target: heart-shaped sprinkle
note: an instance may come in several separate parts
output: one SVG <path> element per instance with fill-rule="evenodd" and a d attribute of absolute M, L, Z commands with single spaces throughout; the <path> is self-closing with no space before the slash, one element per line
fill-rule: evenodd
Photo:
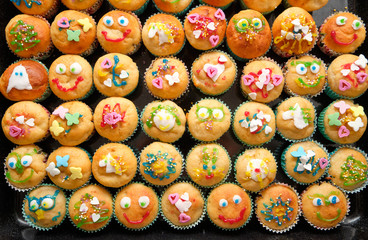
<path fill-rule="evenodd" d="M 309 42 L 313 41 L 313 38 L 312 33 L 309 33 L 303 37 L 303 39 Z"/>
<path fill-rule="evenodd" d="M 225 18 L 225 14 L 222 10 L 222 9 L 219 8 L 219 10 L 218 8 L 214 15 L 214 17 L 218 19 L 219 20 L 225 20 L 226 16 Z"/>
<path fill-rule="evenodd" d="M 266 89 L 268 91 L 272 90 L 274 87 L 275 86 L 271 83 L 268 83 Z"/>
<path fill-rule="evenodd" d="M 201 30 L 194 30 L 193 33 L 194 36 L 197 40 L 199 38 L 202 32 Z"/>
<path fill-rule="evenodd" d="M 100 218 L 101 217 L 100 214 L 93 213 L 92 216 L 92 220 L 94 223 L 98 221 Z"/>
<path fill-rule="evenodd" d="M 326 168 L 328 164 L 328 160 L 326 158 L 323 158 L 319 159 L 319 166 L 322 168 L 320 169 L 325 169 Z"/>
<path fill-rule="evenodd" d="M 252 84 L 254 81 L 254 77 L 251 75 L 245 75 L 242 77 L 244 85 L 248 86 Z"/>
<path fill-rule="evenodd" d="M 82 203 L 80 206 L 79 211 L 82 213 L 84 213 L 88 211 L 88 208 L 85 203 Z"/>
<path fill-rule="evenodd" d="M 93 197 L 93 199 L 89 202 L 93 205 L 96 205 L 100 204 L 100 203 L 97 197 Z"/>
<path fill-rule="evenodd" d="M 160 77 L 153 79 L 152 82 L 153 86 L 159 89 L 162 89 L 163 87 L 163 79 Z"/>
<path fill-rule="evenodd" d="M 347 81 L 343 79 L 342 78 L 339 82 L 339 88 L 341 91 L 345 91 L 351 88 L 351 84 Z"/>
<path fill-rule="evenodd" d="M 17 122 L 20 124 L 24 124 L 25 117 L 22 115 L 15 118 L 16 123 Z"/>
<path fill-rule="evenodd" d="M 24 123 L 27 125 L 31 127 L 34 127 L 35 125 L 34 121 L 36 120 L 33 118 L 31 118 L 29 119 Z"/>
<path fill-rule="evenodd" d="M 252 92 L 247 95 L 253 100 L 255 100 L 257 98 L 257 94 L 258 93 Z"/>
<path fill-rule="evenodd" d="M 61 28 L 68 28 L 70 26 L 69 21 L 66 17 L 62 17 L 57 23 L 57 25 Z"/>
<path fill-rule="evenodd" d="M 307 26 L 301 26 L 301 29 L 304 34 L 307 34 L 309 30 L 309 26 L 305 25 Z"/>
<path fill-rule="evenodd" d="M 127 71 L 123 70 L 121 70 L 121 72 L 119 76 L 119 78 L 124 79 L 129 77 L 129 73 Z"/>
<path fill-rule="evenodd" d="M 367 77 L 367 73 L 361 72 L 359 72 L 356 76 L 359 83 L 364 83 L 365 82 Z"/>
<path fill-rule="evenodd" d="M 260 89 L 262 89 L 264 85 L 264 83 L 259 81 L 254 84 Z"/>
<path fill-rule="evenodd" d="M 181 212 L 185 212 L 189 211 L 190 206 L 191 208 L 192 203 L 189 201 L 184 201 L 181 199 L 180 199 L 175 203 L 175 207 Z"/>
<path fill-rule="evenodd" d="M 214 22 L 210 22 L 207 26 L 208 29 L 214 31 L 216 28 Z"/>
<path fill-rule="evenodd" d="M 173 193 L 175 194 L 170 194 L 168 198 L 171 204 L 175 204 L 179 199 L 179 194 L 177 193 Z"/>
<path fill-rule="evenodd" d="M 350 135 L 350 133 L 349 128 L 348 130 L 345 126 L 341 126 L 338 131 L 338 135 L 340 139 L 341 138 L 346 137 Z"/>
<path fill-rule="evenodd" d="M 217 68 L 211 66 L 207 68 L 206 71 L 207 76 L 212 79 L 217 73 L 218 72 Z"/>
<path fill-rule="evenodd" d="M 356 65 L 354 64 L 351 64 L 350 70 L 353 71 L 357 71 L 361 69 Z"/>
<path fill-rule="evenodd" d="M 272 132 L 272 128 L 268 126 L 266 126 L 265 129 L 265 134 L 267 135 Z"/>
<path fill-rule="evenodd" d="M 110 78 L 106 79 L 103 83 L 104 85 L 108 87 L 112 87 L 112 80 Z"/>
<path fill-rule="evenodd" d="M 368 61 L 365 57 L 364 55 L 360 54 L 359 57 L 359 59 L 354 62 L 356 65 L 363 69 L 367 66 Z"/>
<path fill-rule="evenodd" d="M 219 36 L 217 35 L 212 35 L 209 39 L 210 42 L 213 47 L 217 45 L 219 42 Z"/>
<path fill-rule="evenodd" d="M 277 86 L 281 84 L 283 80 L 283 76 L 275 74 L 275 75 L 272 76 L 273 84 L 275 86 Z"/>
<path fill-rule="evenodd" d="M 179 197 L 184 201 L 189 201 L 189 195 L 186 191 L 184 194 Z"/>
<path fill-rule="evenodd" d="M 294 38 L 294 34 L 290 32 L 288 32 L 286 36 L 286 40 L 293 40 Z"/>
<path fill-rule="evenodd" d="M 191 15 L 187 16 L 188 21 L 193 24 L 194 23 L 198 20 L 199 16 L 199 14 L 195 13 L 193 14 L 189 14 Z"/>
<path fill-rule="evenodd" d="M 218 59 L 218 63 L 223 64 L 228 61 L 227 60 L 227 59 L 225 55 L 220 55 Z"/>
<path fill-rule="evenodd" d="M 350 72 L 350 69 L 343 69 L 340 71 L 343 76 L 347 76 Z"/>
<path fill-rule="evenodd" d="M 15 126 L 10 126 L 9 129 L 9 135 L 12 137 L 16 137 L 21 136 L 24 132 L 24 130 Z"/>
<path fill-rule="evenodd" d="M 107 69 L 111 68 L 112 64 L 110 59 L 109 58 L 105 58 L 101 63 L 101 66 L 103 69 Z"/>
<path fill-rule="evenodd" d="M 184 223 L 185 223 L 191 220 L 191 217 L 184 213 L 181 213 L 179 216 L 179 222 Z"/>

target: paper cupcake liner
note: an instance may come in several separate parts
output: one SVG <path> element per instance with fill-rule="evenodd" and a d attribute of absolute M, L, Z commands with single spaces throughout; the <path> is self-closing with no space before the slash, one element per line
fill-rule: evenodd
<path fill-rule="evenodd" d="M 350 99 L 350 100 L 358 98 L 364 94 L 365 92 L 362 93 L 354 97 L 350 97 L 342 95 L 340 95 L 333 91 L 330 87 L 328 83 L 328 81 L 326 81 L 325 93 L 331 98 L 334 99 Z"/>
<path fill-rule="evenodd" d="M 177 12 L 167 12 L 159 8 L 154 0 L 152 1 L 154 5 L 155 9 L 162 13 L 168 14 L 172 14 L 176 16 L 177 17 L 179 17 L 183 15 L 188 11 L 191 6 L 193 2 L 193 0 L 191 0 L 191 1 L 186 8 L 181 11 Z M 171 5 L 175 5 L 177 3 L 167 3 Z"/>
<path fill-rule="evenodd" d="M 240 61 L 245 62 L 249 62 L 247 61 L 254 59 L 252 58 L 248 59 L 246 58 L 242 58 L 238 56 L 232 51 L 228 45 L 227 40 L 226 43 L 226 48 L 227 50 L 234 59 Z M 262 55 L 256 58 L 260 58 L 266 55 L 270 50 L 273 44 L 272 45 L 273 41 L 273 37 L 271 37 L 271 42 L 269 47 L 267 51 Z M 268 58 L 267 56 L 266 58 Z"/>
<path fill-rule="evenodd" d="M 95 4 L 88 8 L 83 10 L 81 10 L 81 12 L 85 12 L 84 13 L 92 15 L 93 14 L 102 6 L 103 0 L 97 0 L 95 3 Z"/>
<path fill-rule="evenodd" d="M 240 5 L 243 10 L 245 10 L 252 9 L 248 7 L 243 0 L 239 0 Z M 262 16 L 263 14 L 264 16 L 269 14 L 273 12 L 277 7 L 273 10 L 264 12 L 261 12 Z M 285 8 L 287 8 L 286 6 Z M 256 11 L 258 11 L 257 9 Z"/>
<path fill-rule="evenodd" d="M 230 7 L 233 1 L 232 1 L 228 4 L 220 7 L 218 6 L 211 5 L 204 2 L 203 0 L 199 0 L 199 3 L 205 5 L 206 5 L 216 8 L 222 8 L 220 9 L 225 10 Z"/>
<path fill-rule="evenodd" d="M 144 4 L 139 8 L 136 10 L 131 11 L 133 12 L 137 15 L 141 15 L 146 9 L 149 3 L 149 0 L 146 0 Z M 124 11 L 128 11 L 128 10 L 116 7 L 108 0 L 107 2 L 108 2 L 111 7 L 115 9 Z"/>
<path fill-rule="evenodd" d="M 53 4 L 49 10 L 49 11 L 42 15 L 44 17 L 48 19 L 50 19 L 58 12 L 60 5 L 60 0 L 54 0 L 53 3 Z"/>

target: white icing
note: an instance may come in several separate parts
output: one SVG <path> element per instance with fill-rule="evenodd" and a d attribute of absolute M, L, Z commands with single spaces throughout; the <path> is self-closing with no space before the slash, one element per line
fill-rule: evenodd
<path fill-rule="evenodd" d="M 258 30 L 259 29 L 261 29 L 263 25 L 261 19 L 257 18 L 254 18 L 252 19 L 253 27 Z M 260 24 L 257 26 L 255 26 L 254 22 L 258 22 Z"/>
<path fill-rule="evenodd" d="M 198 117 L 203 120 L 207 119 L 209 116 L 209 112 L 207 108 L 200 108 L 197 113 Z"/>
<path fill-rule="evenodd" d="M 15 169 L 16 167 L 17 160 L 13 157 L 12 157 L 8 159 L 8 165 L 11 169 Z"/>
<path fill-rule="evenodd" d="M 219 201 L 219 205 L 220 207 L 224 207 L 228 206 L 228 201 L 224 199 L 220 199 Z"/>
<path fill-rule="evenodd" d="M 223 118 L 224 116 L 224 114 L 222 110 L 220 109 L 214 109 L 212 113 L 213 118 L 219 120 Z"/>
<path fill-rule="evenodd" d="M 242 200 L 242 198 L 238 195 L 234 195 L 233 198 L 234 203 L 239 204 Z"/>
<path fill-rule="evenodd" d="M 109 152 L 105 157 L 105 159 L 99 161 L 99 166 L 102 167 L 106 167 L 106 173 L 115 173 L 119 175 L 122 175 L 122 173 L 116 173 L 116 171 L 115 167 L 111 165 L 111 161 L 115 161 L 115 160 L 111 155 Z"/>
<path fill-rule="evenodd" d="M 26 167 L 30 166 L 33 160 L 32 156 L 28 155 L 26 155 L 22 157 L 21 160 L 21 164 Z"/>
<path fill-rule="evenodd" d="M 60 170 L 57 168 L 56 167 L 55 163 L 53 162 L 52 161 L 46 169 L 47 172 L 53 177 L 60 174 Z"/>
<path fill-rule="evenodd" d="M 167 34 L 165 34 L 164 30 L 159 30 L 156 26 L 156 24 L 152 23 L 149 29 L 148 36 L 149 38 L 153 38 L 156 34 L 157 32 L 159 39 L 159 45 L 161 45 L 165 43 L 173 43 L 174 41 L 174 39 L 173 38 L 169 39 Z"/>
<path fill-rule="evenodd" d="M 181 195 L 177 202 L 175 204 L 176 207 L 181 213 L 189 211 L 189 207 L 190 208 L 192 204 L 189 200 L 189 195 L 186 191 L 183 195 Z"/>
<path fill-rule="evenodd" d="M 223 64 L 215 64 L 217 65 L 209 64 L 208 63 L 204 65 L 203 70 L 207 73 L 208 68 L 211 67 L 215 68 L 217 69 L 217 73 L 211 78 L 214 82 L 216 82 L 220 75 L 224 72 L 225 68 L 225 65 Z"/>
<path fill-rule="evenodd" d="M 72 64 L 71 63 L 70 70 L 71 73 L 76 75 L 81 73 L 82 69 L 82 66 L 78 63 L 76 62 Z"/>
<path fill-rule="evenodd" d="M 356 30 L 360 29 L 362 27 L 362 23 L 358 20 L 354 20 L 352 24 L 353 29 Z"/>
<path fill-rule="evenodd" d="M 129 208 L 131 204 L 131 199 L 128 197 L 123 197 L 120 202 L 120 206 L 125 209 L 125 208 Z M 126 206 L 127 205 L 129 206 Z"/>
<path fill-rule="evenodd" d="M 150 202 L 150 199 L 146 196 L 141 196 L 138 201 L 140 207 L 143 208 L 147 208 Z"/>
<path fill-rule="evenodd" d="M 252 159 L 248 162 L 246 170 L 247 173 L 250 173 L 250 178 L 255 181 L 258 182 L 266 178 L 269 172 L 269 170 L 267 164 L 264 160 L 260 159 Z"/>
<path fill-rule="evenodd" d="M 166 110 L 164 109 L 160 109 L 162 110 L 157 111 L 153 119 L 153 121 L 157 128 L 158 128 L 162 131 L 166 132 L 171 130 L 175 125 L 175 119 L 173 115 Z"/>
<path fill-rule="evenodd" d="M 309 125 L 309 123 L 305 121 L 303 117 L 303 113 L 298 103 L 297 102 L 294 106 L 294 109 L 296 110 L 290 110 L 283 112 L 282 116 L 283 120 L 294 120 L 294 126 L 299 129 L 303 129 Z"/>
<path fill-rule="evenodd" d="M 14 88 L 18 90 L 31 90 L 33 89 L 30 83 L 27 71 L 26 71 L 25 67 L 20 64 L 21 65 L 16 66 L 13 71 L 9 79 L 7 89 L 7 93 L 8 93 Z"/>
<path fill-rule="evenodd" d="M 119 25 L 123 26 L 127 26 L 129 23 L 129 21 L 126 17 L 122 16 L 118 18 L 118 21 Z"/>
<path fill-rule="evenodd" d="M 300 63 L 302 64 L 298 64 L 296 67 L 296 70 L 297 74 L 301 75 L 305 75 L 307 72 L 307 68 L 304 64 Z"/>
<path fill-rule="evenodd" d="M 108 27 L 112 26 L 114 23 L 114 21 L 112 17 L 110 16 L 105 16 L 103 19 L 103 23 Z"/>
<path fill-rule="evenodd" d="M 311 72 L 317 74 L 319 72 L 320 68 L 321 67 L 317 64 L 316 63 L 312 64 L 312 66 L 310 68 Z"/>
<path fill-rule="evenodd" d="M 343 16 L 338 16 L 336 19 L 336 24 L 340 26 L 345 25 L 347 20 L 347 18 Z"/>
<path fill-rule="evenodd" d="M 59 65 L 58 63 L 55 69 L 56 73 L 59 74 L 64 74 L 66 71 L 66 66 L 64 64 L 60 63 Z"/>

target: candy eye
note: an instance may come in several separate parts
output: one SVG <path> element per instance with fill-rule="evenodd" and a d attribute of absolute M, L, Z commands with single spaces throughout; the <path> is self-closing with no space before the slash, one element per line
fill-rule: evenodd
<path fill-rule="evenodd" d="M 341 201 L 339 199 L 336 195 L 333 195 L 329 197 L 329 200 L 331 204 L 335 204 Z"/>
<path fill-rule="evenodd" d="M 113 18 L 109 16 L 105 16 L 103 19 L 103 23 L 108 27 L 112 26 L 114 23 Z"/>
<path fill-rule="evenodd" d="M 311 72 L 316 74 L 317 73 L 319 72 L 320 68 L 321 67 L 317 64 L 315 63 L 311 65 L 310 68 Z"/>
<path fill-rule="evenodd" d="M 66 71 L 66 66 L 65 65 L 61 63 L 62 64 L 57 64 L 56 69 L 56 73 L 60 74 L 64 74 Z"/>
<path fill-rule="evenodd" d="M 233 198 L 233 200 L 235 204 L 239 204 L 242 200 L 242 198 L 238 195 L 234 195 Z"/>
<path fill-rule="evenodd" d="M 245 30 L 249 28 L 249 24 L 248 20 L 244 19 L 242 19 L 238 21 L 237 25 L 240 30 Z"/>
<path fill-rule="evenodd" d="M 150 202 L 149 198 L 147 196 L 143 196 L 139 198 L 138 203 L 139 201 L 139 206 L 142 208 L 147 208 Z"/>
<path fill-rule="evenodd" d="M 218 109 L 214 109 L 212 113 L 214 119 L 215 119 L 219 120 L 223 118 L 224 114 L 222 110 Z"/>
<path fill-rule="evenodd" d="M 228 201 L 224 199 L 221 199 L 219 202 L 219 206 L 222 207 L 227 207 L 228 205 Z"/>
<path fill-rule="evenodd" d="M 15 169 L 16 168 L 16 164 L 17 160 L 14 158 L 12 157 L 8 159 L 8 165 L 11 169 Z"/>
<path fill-rule="evenodd" d="M 77 63 L 73 63 L 70 67 L 70 72 L 73 74 L 79 74 L 82 70 L 82 68 L 80 64 L 76 62 Z"/>
<path fill-rule="evenodd" d="M 33 160 L 31 156 L 27 155 L 26 155 L 24 156 L 23 156 L 21 160 L 21 164 L 26 167 L 30 166 L 32 162 L 32 160 Z"/>
<path fill-rule="evenodd" d="M 363 23 L 358 20 L 354 20 L 352 24 L 353 29 L 356 30 L 360 29 L 362 25 L 362 24 Z"/>
<path fill-rule="evenodd" d="M 340 16 L 336 18 L 336 24 L 340 26 L 345 25 L 347 20 L 347 18 L 343 16 Z"/>
<path fill-rule="evenodd" d="M 130 207 L 131 203 L 131 199 L 129 197 L 125 197 L 123 198 L 122 198 L 120 202 L 120 206 L 125 209 Z"/>
<path fill-rule="evenodd" d="M 42 200 L 41 205 L 44 209 L 48 209 L 52 208 L 54 204 L 54 200 L 50 198 L 46 198 Z"/>
<path fill-rule="evenodd" d="M 300 75 L 305 75 L 307 72 L 307 67 L 303 64 L 298 64 L 296 67 L 296 72 Z"/>
<path fill-rule="evenodd" d="M 29 205 L 30 206 L 30 210 L 33 210 L 34 211 L 38 209 L 39 207 L 37 200 L 32 200 Z"/>
<path fill-rule="evenodd" d="M 262 26 L 262 22 L 261 19 L 257 18 L 253 18 L 252 20 L 252 24 L 255 30 L 256 28 L 257 30 L 262 28 L 263 24 Z"/>
<path fill-rule="evenodd" d="M 129 21 L 126 17 L 122 16 L 118 18 L 118 21 L 119 25 L 123 26 L 127 26 L 129 23 Z"/>
<path fill-rule="evenodd" d="M 198 117 L 203 120 L 207 119 L 209 116 L 209 112 L 207 108 L 200 108 L 197 113 Z"/>
<path fill-rule="evenodd" d="M 313 205 L 316 206 L 322 206 L 323 205 L 323 201 L 319 198 L 314 198 L 313 201 Z"/>

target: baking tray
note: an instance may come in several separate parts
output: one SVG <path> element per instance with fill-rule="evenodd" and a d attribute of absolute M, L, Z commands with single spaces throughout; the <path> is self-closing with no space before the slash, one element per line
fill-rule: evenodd
<path fill-rule="evenodd" d="M 336 229 L 328 231 L 320 231 L 313 228 L 301 217 L 296 227 L 284 234 L 274 234 L 264 229 L 258 222 L 254 214 L 247 226 L 237 231 L 222 231 L 215 227 L 207 218 L 193 229 L 182 231 L 174 230 L 160 218 L 146 231 L 134 232 L 124 229 L 114 219 L 103 231 L 90 234 L 79 231 L 67 219 L 58 227 L 50 231 L 44 232 L 33 229 L 22 218 L 21 209 L 24 193 L 14 192 L 7 184 L 4 178 L 0 179 L 0 239 L 114 239 L 129 238 L 154 240 L 159 239 L 195 239 L 199 238 L 218 239 L 230 238 L 273 239 L 368 239 L 368 208 L 365 201 L 368 201 L 368 191 L 350 195 L 351 203 L 351 211 L 344 223 Z M 324 19 L 335 11 L 343 11 L 348 10 L 359 15 L 367 25 L 368 0 L 330 0 L 327 6 L 311 14 L 319 27 Z M 133 101 L 140 111 L 148 103 L 155 100 L 144 87 L 143 78 L 145 70 L 154 58 L 143 45 L 132 57 L 139 67 L 140 75 L 138 88 L 128 98 Z M 10 1 L 2 0 L 0 4 L 0 35 L 0 73 L 4 72 L 7 67 L 17 59 L 9 50 L 5 41 L 4 30 L 8 21 L 19 12 Z M 235 137 L 230 129 L 217 141 L 227 149 L 233 160 L 245 148 Z M 228 92 L 218 97 L 222 100 L 233 110 L 246 99 L 242 96 L 239 84 L 239 75 L 235 83 Z M 191 84 L 187 95 L 175 102 L 186 111 L 190 108 L 192 104 L 205 96 Z M 153 141 L 140 130 L 126 143 L 139 151 Z M 193 61 L 201 52 L 192 48 L 187 41 L 184 49 L 176 56 L 184 61 L 189 69 Z M 80 145 L 92 154 L 101 145 L 108 142 L 96 133 L 91 139 Z M 187 131 L 182 138 L 174 144 L 185 154 L 196 144 Z M 288 183 L 296 188 L 300 194 L 306 188 L 296 184 L 288 178 L 281 169 L 280 162 L 280 156 L 276 156 L 279 170 L 276 177 L 276 181 Z M 0 159 L 4 159 L 15 145 L 6 139 L 1 131 L 0 136 Z M 274 152 L 283 149 L 289 145 L 276 134 L 275 138 L 264 146 Z M 318 113 L 333 100 L 323 94 L 312 99 Z M 51 136 L 37 144 L 49 153 L 60 146 Z M 63 102 L 52 94 L 52 95 L 41 104 L 51 111 Z M 96 91 L 93 95 L 84 100 L 93 110 L 104 97 Z M 313 138 L 326 146 L 332 152 L 338 145 L 325 140 L 321 134 L 317 132 Z M 102 6 L 93 16 L 98 21 L 103 14 L 113 9 L 106 0 Z M 148 17 L 157 11 L 151 1 L 146 11 L 139 17 L 143 24 Z M 228 19 L 242 8 L 236 0 L 225 12 Z M 94 54 L 86 58 L 93 66 L 97 59 L 105 53 L 99 46 Z M 0 117 L 2 117 L 5 111 L 12 103 L 0 95 Z M 327 64 L 334 60 L 323 54 L 316 46 L 311 53 L 323 59 Z M 271 26 L 276 16 L 285 9 L 281 4 L 273 13 L 266 16 Z M 355 145 L 367 151 L 368 132 Z M 55 50 L 51 57 L 43 61 L 48 68 L 61 53 Z M 368 109 L 367 93 L 355 101 Z M 286 60 L 269 51 L 266 55 L 274 59 L 282 65 Z M 368 55 L 368 39 L 356 52 Z M 281 97 L 268 105 L 273 108 L 283 99 L 288 98 L 284 92 Z M 237 61 L 238 73 L 246 63 Z M 234 181 L 234 172 L 229 175 L 228 181 Z M 133 180 L 142 181 L 138 173 Z M 4 170 L 0 166 L 0 175 L 4 176 Z M 199 5 L 199 0 L 195 0 L 192 6 Z M 189 180 L 185 174 L 180 179 Z M 108 189 L 115 195 L 116 189 Z M 226 51 L 224 44 L 219 49 Z M 157 193 L 161 194 L 160 190 L 156 188 Z M 60 10 L 66 10 L 62 5 Z M 253 200 L 256 195 L 252 194 Z"/>

